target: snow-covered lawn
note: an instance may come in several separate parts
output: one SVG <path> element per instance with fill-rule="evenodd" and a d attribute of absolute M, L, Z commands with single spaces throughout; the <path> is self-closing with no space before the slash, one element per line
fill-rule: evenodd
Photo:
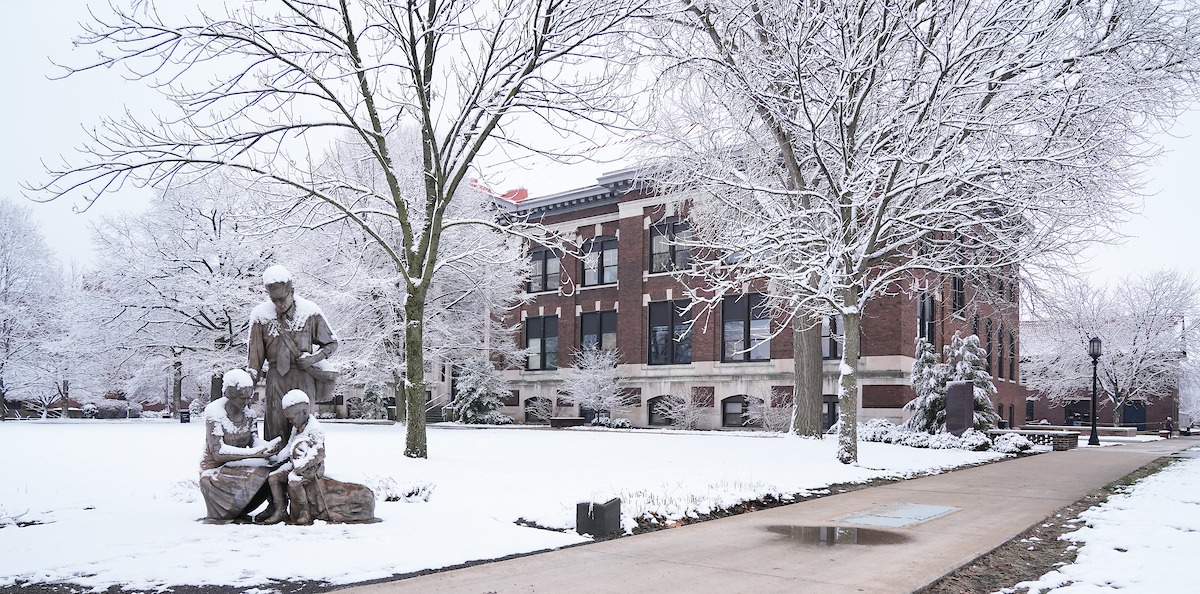
<path fill-rule="evenodd" d="M 178 585 L 270 586 L 274 580 L 315 580 L 343 584 L 588 541 L 573 532 L 576 502 L 622 497 L 623 524 L 631 528 L 634 517 L 648 511 L 674 518 L 768 495 L 813 492 L 832 484 L 921 474 L 997 458 L 998 453 L 919 449 L 875 443 L 860 443 L 860 465 L 847 467 L 834 461 L 835 439 L 816 441 L 750 434 L 430 427 L 428 461 L 403 458 L 404 427 L 326 424 L 329 476 L 405 490 L 431 484 L 429 501 L 377 503 L 375 524 L 294 526 L 213 525 L 197 522 L 206 512 L 196 484 L 204 424 L 139 419 L 135 421 L 7 422 L 0 426 L 0 576 L 0 588 L 18 583 L 67 582 L 101 588 L 116 585 L 147 589 Z M 520 518 L 566 532 L 523 527 L 513 523 Z"/>
<path fill-rule="evenodd" d="M 1102 592 L 1143 593 L 1196 592 L 1193 566 L 1200 551 L 1200 459 L 1193 458 L 1180 461 L 1161 471 L 1144 479 L 1080 515 L 1080 529 L 1062 536 L 1080 546 L 1076 560 L 1034 581 L 1023 582 L 1001 592 L 1017 592 L 1067 594 Z"/>

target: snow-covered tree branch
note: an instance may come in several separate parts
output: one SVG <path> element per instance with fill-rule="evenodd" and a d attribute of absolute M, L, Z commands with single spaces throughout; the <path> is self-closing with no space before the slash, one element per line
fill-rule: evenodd
<path fill-rule="evenodd" d="M 1161 271 L 1138 277 L 1129 277 L 1114 287 L 1096 286 L 1084 281 L 1066 280 L 1053 292 L 1059 298 L 1042 313 L 1043 319 L 1027 323 L 1023 329 L 1026 384 L 1041 396 L 1059 404 L 1090 396 L 1093 363 L 1088 354 L 1088 342 L 1093 336 L 1102 338 L 1103 353 L 1098 362 L 1099 394 L 1113 406 L 1113 423 L 1121 423 L 1120 415 L 1126 403 L 1163 397 L 1189 378 L 1190 365 L 1186 353 L 1187 346 L 1196 336 L 1188 321 L 1196 319 L 1200 290 L 1195 280 L 1173 271 Z"/>
<path fill-rule="evenodd" d="M 615 94 L 603 59 L 626 21 L 648 4 L 647 0 L 504 0 L 493 3 L 453 0 L 401 3 L 379 0 L 232 2 L 180 17 L 147 0 L 97 20 L 80 43 L 96 47 L 99 59 L 85 69 L 120 67 L 133 78 L 160 89 L 177 111 L 152 118 L 137 116 L 103 122 L 86 148 L 84 161 L 55 172 L 50 182 L 38 188 L 49 196 L 80 195 L 90 200 L 125 183 L 169 184 L 177 175 L 222 168 L 237 171 L 261 190 L 281 198 L 281 214 L 311 229 L 343 220 L 357 227 L 386 258 L 403 293 L 404 380 L 408 425 L 404 455 L 427 457 L 424 421 L 424 341 L 426 310 L 435 271 L 458 255 L 446 253 L 441 243 L 450 205 L 472 184 L 472 167 L 479 155 L 510 134 L 516 113 L 546 114 L 570 111 L 596 120 L 616 111 Z M 394 143 L 396 130 L 415 129 L 420 140 L 409 148 L 421 166 L 414 171 L 402 170 Z M 331 154 L 353 153 L 355 161 L 325 158 L 326 146 Z M 363 175 L 342 176 L 340 167 L 359 166 Z M 490 223 L 490 213 L 482 213 L 480 223 Z"/>
<path fill-rule="evenodd" d="M 1196 90 L 1200 11 L 1195 4 L 1100 0 L 1065 4 L 1040 0 L 888 0 L 802 1 L 720 0 L 686 3 L 678 14 L 654 28 L 649 50 L 659 54 L 660 133 L 671 145 L 662 183 L 676 185 L 689 205 L 697 244 L 710 247 L 697 269 L 716 289 L 693 297 L 711 301 L 754 280 L 766 285 L 774 311 L 809 328 L 824 316 L 844 316 L 846 341 L 839 388 L 842 419 L 838 459 L 856 461 L 857 343 L 862 315 L 872 298 L 947 275 L 1014 274 L 1032 263 L 1048 267 L 1076 255 L 1087 243 L 1113 237 L 1115 225 L 1136 208 L 1136 168 L 1155 152 L 1149 136 L 1176 116 Z M 797 385 L 797 401 L 803 407 L 805 389 Z"/>

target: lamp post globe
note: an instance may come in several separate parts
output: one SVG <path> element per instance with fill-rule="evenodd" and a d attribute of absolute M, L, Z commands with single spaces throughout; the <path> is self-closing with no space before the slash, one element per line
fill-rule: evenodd
<path fill-rule="evenodd" d="M 1097 397 L 1098 377 L 1097 370 L 1098 360 L 1102 353 L 1102 340 L 1098 337 L 1093 337 L 1089 340 L 1088 347 L 1088 353 L 1092 360 L 1093 366 L 1093 378 L 1091 396 L 1091 412 L 1090 435 L 1088 445 L 1092 446 L 1096 446 L 1100 445 L 1098 437 L 1097 426 Z"/>

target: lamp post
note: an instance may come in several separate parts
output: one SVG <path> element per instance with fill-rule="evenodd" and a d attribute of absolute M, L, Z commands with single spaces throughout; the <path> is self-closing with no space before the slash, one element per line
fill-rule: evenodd
<path fill-rule="evenodd" d="M 1096 446 L 1100 445 L 1097 431 L 1097 391 L 1098 381 L 1097 370 L 1098 360 L 1102 352 L 1102 340 L 1098 337 L 1094 337 L 1089 340 L 1088 347 L 1088 353 L 1092 360 L 1093 364 L 1093 377 L 1091 399 L 1091 430 L 1088 445 L 1092 446 Z"/>

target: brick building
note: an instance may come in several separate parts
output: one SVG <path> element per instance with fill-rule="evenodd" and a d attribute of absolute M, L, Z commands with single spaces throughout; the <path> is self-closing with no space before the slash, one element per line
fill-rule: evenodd
<path fill-rule="evenodd" d="M 1172 389 L 1159 396 L 1127 402 L 1121 412 L 1121 426 L 1133 427 L 1140 431 L 1157 431 L 1163 429 L 1166 418 L 1171 416 L 1177 429 L 1180 425 L 1181 416 L 1177 389 Z M 1025 423 L 1039 423 L 1044 420 L 1051 425 L 1090 425 L 1091 419 L 1090 408 L 1091 402 L 1090 391 L 1081 389 L 1078 398 L 1064 403 L 1056 403 L 1044 398 L 1038 398 L 1037 392 L 1031 392 L 1026 402 Z M 1097 425 L 1102 426 L 1111 426 L 1113 422 L 1112 402 L 1102 395 L 1097 402 Z M 1184 425 L 1191 419 L 1184 419 Z"/>
<path fill-rule="evenodd" d="M 520 324 L 519 341 L 532 352 L 525 369 L 505 372 L 512 392 L 501 412 L 526 421 L 525 407 L 532 398 L 557 399 L 561 368 L 571 366 L 573 353 L 586 343 L 618 347 L 622 358 L 618 372 L 628 383 L 629 412 L 620 415 L 639 427 L 666 424 L 653 407 L 664 394 L 690 398 L 707 408 L 701 428 L 741 427 L 748 394 L 769 395 L 773 407 L 789 406 L 793 385 L 791 331 L 765 338 L 780 322 L 766 318 L 757 306 L 758 294 L 726 295 L 720 306 L 704 312 L 683 313 L 685 289 L 675 271 L 687 271 L 691 254 L 672 239 L 687 232 L 687 221 L 666 211 L 663 199 L 636 183 L 633 169 L 601 175 L 595 185 L 506 204 L 512 211 L 578 237 L 584 247 L 582 258 L 538 247 L 529 251 L 534 273 L 527 287 L 530 300 L 506 321 Z M 884 417 L 898 422 L 906 416 L 901 407 L 913 397 L 908 384 L 916 336 L 927 336 L 940 350 L 956 330 L 979 335 L 990 353 L 989 366 L 998 389 L 997 410 L 1005 420 L 1019 421 L 1024 412 L 1025 395 L 1018 381 L 1019 343 L 1015 286 L 1006 287 L 1012 306 L 981 309 L 966 319 L 972 288 L 954 280 L 913 293 L 907 290 L 871 301 L 864 314 L 860 362 L 860 418 Z M 823 325 L 825 425 L 836 419 L 838 363 L 841 353 L 836 318 Z"/>

